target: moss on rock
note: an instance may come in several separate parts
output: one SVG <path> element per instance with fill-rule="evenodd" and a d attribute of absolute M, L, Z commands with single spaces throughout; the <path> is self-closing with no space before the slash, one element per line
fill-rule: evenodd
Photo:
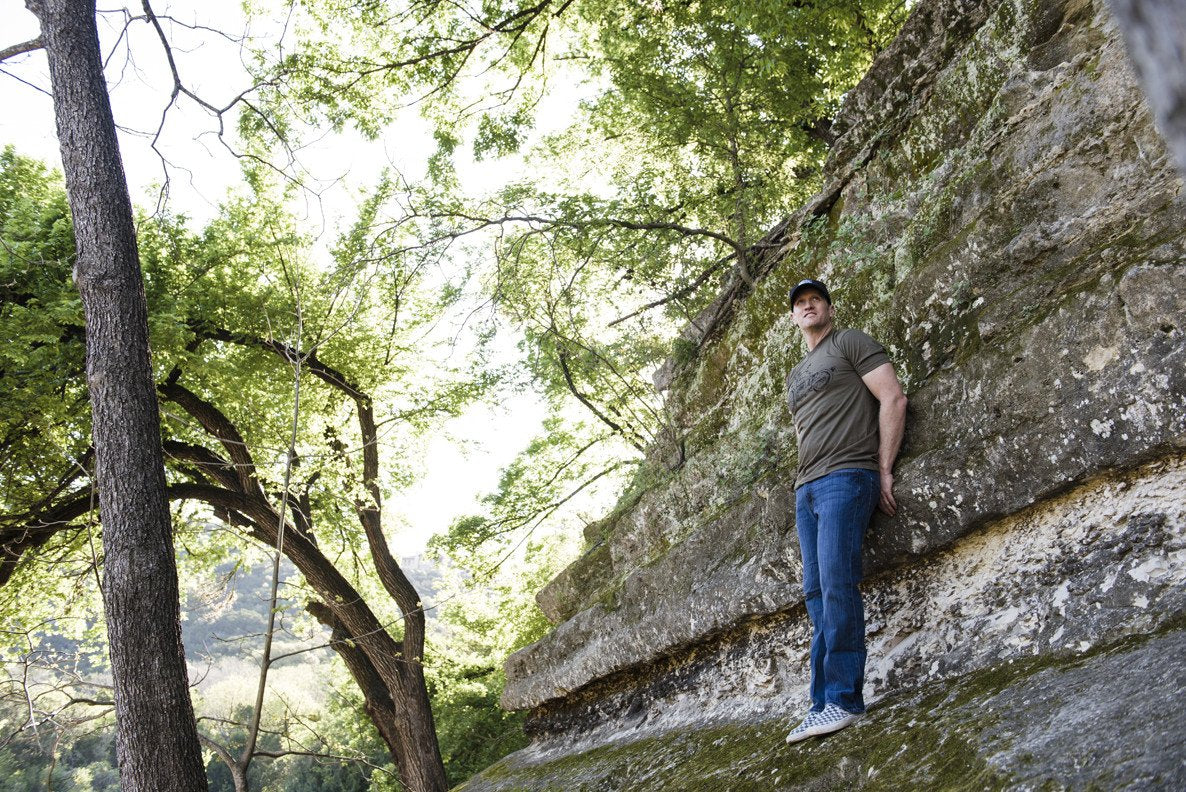
<path fill-rule="evenodd" d="M 1079 654 L 1046 655 L 1004 664 L 882 700 L 853 728 L 788 747 L 783 740 L 794 718 L 682 730 L 550 757 L 527 750 L 508 757 L 459 788 L 458 792 L 640 790 L 687 792 L 853 789 L 890 792 L 918 789 L 941 790 L 1181 788 L 1186 772 L 1182 764 L 1186 714 L 1161 707 L 1154 723 L 1144 708 L 1164 703 L 1164 694 L 1186 684 L 1186 668 L 1163 661 L 1186 650 L 1186 633 L 1180 618 L 1153 635 L 1134 636 Z M 1168 742 L 1167 752 L 1150 754 L 1146 749 L 1149 740 Z"/>

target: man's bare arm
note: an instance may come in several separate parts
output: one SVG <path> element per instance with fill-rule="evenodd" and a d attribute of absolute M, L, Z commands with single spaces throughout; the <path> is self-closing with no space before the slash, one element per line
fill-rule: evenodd
<path fill-rule="evenodd" d="M 891 363 L 886 363 L 864 375 L 862 379 L 866 386 L 879 402 L 879 438 L 880 510 L 891 517 L 896 513 L 896 502 L 893 495 L 893 466 L 903 438 L 907 400 Z"/>

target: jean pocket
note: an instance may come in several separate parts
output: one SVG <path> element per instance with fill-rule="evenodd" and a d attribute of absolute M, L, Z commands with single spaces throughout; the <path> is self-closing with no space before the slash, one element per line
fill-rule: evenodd
<path fill-rule="evenodd" d="M 876 483 L 880 477 L 878 471 L 861 468 L 844 468 L 834 472 L 833 475 L 844 478 L 848 480 L 865 480 Z"/>
<path fill-rule="evenodd" d="M 862 496 L 869 497 L 880 497 L 880 474 L 876 471 L 860 468 L 850 468 L 837 471 L 835 472 L 843 483 L 851 487 Z"/>

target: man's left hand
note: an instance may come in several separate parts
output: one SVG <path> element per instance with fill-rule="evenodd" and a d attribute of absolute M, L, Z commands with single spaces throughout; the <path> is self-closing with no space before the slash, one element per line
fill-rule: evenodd
<path fill-rule="evenodd" d="M 879 510 L 891 517 L 895 515 L 897 506 L 893 494 L 893 488 L 894 478 L 892 473 L 881 472 L 880 475 L 880 498 L 878 506 Z"/>

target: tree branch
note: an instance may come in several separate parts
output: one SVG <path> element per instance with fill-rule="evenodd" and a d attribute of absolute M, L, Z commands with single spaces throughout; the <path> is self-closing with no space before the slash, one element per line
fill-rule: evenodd
<path fill-rule="evenodd" d="M 0 50 L 0 63 L 13 57 L 39 50 L 44 48 L 44 42 L 41 36 L 22 43 L 16 44 Z"/>
<path fill-rule="evenodd" d="M 384 587 L 400 608 L 405 620 L 404 641 L 405 654 L 409 660 L 419 661 L 422 656 L 425 631 L 423 608 L 419 595 L 391 554 L 381 524 L 381 493 L 378 485 L 379 469 L 377 433 L 371 397 L 343 373 L 319 360 L 314 353 L 302 355 L 290 346 L 274 339 L 256 338 L 195 322 L 195 331 L 215 340 L 258 347 L 273 352 L 292 365 L 305 365 L 313 375 L 350 397 L 355 403 L 362 444 L 363 462 L 362 481 L 370 500 L 360 499 L 355 502 L 355 509 L 366 533 L 375 566 Z"/>
<path fill-rule="evenodd" d="M 705 237 L 719 241 L 738 253 L 744 251 L 741 244 L 725 234 L 707 229 L 687 226 L 677 223 L 661 221 L 636 221 L 618 218 L 601 218 L 589 220 L 566 220 L 526 214 L 522 215 L 505 214 L 499 218 L 491 218 L 468 215 L 461 213 L 435 213 L 427 216 L 432 220 L 451 219 L 460 219 L 478 223 L 478 227 L 467 232 L 471 233 L 488 227 L 510 223 L 533 223 L 547 226 L 579 229 L 603 227 L 616 227 L 630 230 L 653 231 L 671 231 L 686 236 L 694 236 Z M 441 241 L 443 237 L 432 241 Z"/>
<path fill-rule="evenodd" d="M 719 271 L 735 254 L 731 254 L 718 260 L 700 274 L 693 282 L 671 294 L 647 304 L 630 313 L 616 319 L 608 323 L 607 327 L 613 327 L 651 309 L 682 298 L 694 292 L 713 274 Z"/>
<path fill-rule="evenodd" d="M 616 433 L 622 436 L 635 448 L 641 453 L 645 453 L 645 449 L 634 437 L 628 437 L 623 427 L 618 424 L 608 417 L 577 389 L 569 366 L 567 361 L 568 353 L 561 350 L 558 354 L 558 361 L 568 388 L 573 395 L 592 412 L 600 420 L 608 426 Z"/>
<path fill-rule="evenodd" d="M 245 493 L 253 493 L 262 490 L 255 473 L 255 465 L 246 443 L 236 427 L 214 406 L 174 381 L 158 386 L 158 392 L 165 398 L 177 404 L 198 422 L 205 431 L 221 443 L 231 462 L 239 482 L 238 489 Z"/>
<path fill-rule="evenodd" d="M 256 752 L 268 675 L 272 661 L 272 647 L 275 631 L 275 621 L 288 506 L 290 499 L 290 485 L 295 455 L 295 445 L 298 437 L 301 400 L 301 366 L 299 350 L 300 341 L 303 333 L 303 314 L 299 291 L 294 284 L 292 290 L 295 298 L 296 336 L 298 346 L 293 364 L 293 406 L 288 447 L 285 457 L 281 502 L 279 510 L 270 586 L 268 615 L 255 701 L 243 751 L 239 761 L 245 776 Z"/>
<path fill-rule="evenodd" d="M 357 645 L 349 631 L 329 607 L 319 601 L 309 601 L 306 606 L 306 611 L 331 630 L 331 647 L 340 656 L 363 695 L 365 709 L 394 756 L 399 739 L 398 735 L 391 727 L 398 715 L 395 705 L 384 682 L 365 652 Z"/>

